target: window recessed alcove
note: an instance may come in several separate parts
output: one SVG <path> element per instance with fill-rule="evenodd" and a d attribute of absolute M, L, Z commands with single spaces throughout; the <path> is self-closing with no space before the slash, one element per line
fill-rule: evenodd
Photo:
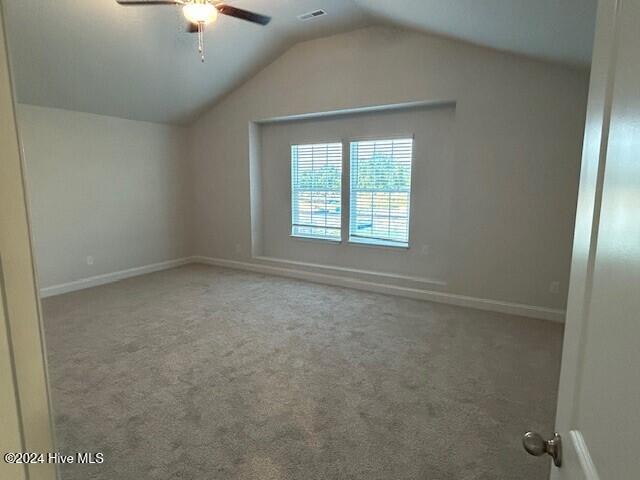
<path fill-rule="evenodd" d="M 418 285 L 436 289 L 446 285 L 449 253 L 450 222 L 455 164 L 454 144 L 456 127 L 455 122 L 456 103 L 452 101 L 420 102 L 297 115 L 254 121 L 249 124 L 252 255 L 256 261 L 340 275 L 375 280 L 384 277 L 385 281 L 405 285 Z M 411 216 L 405 220 L 409 236 L 387 241 L 355 241 L 354 225 L 350 232 L 350 224 L 357 221 L 351 197 L 357 195 L 350 182 L 352 147 L 358 142 L 381 141 L 399 143 L 402 139 L 412 147 L 412 154 L 400 161 L 411 161 L 409 188 L 403 192 L 411 206 Z M 335 238 L 303 238 L 299 235 L 292 235 L 292 217 L 295 207 L 292 203 L 292 145 L 342 145 L 342 198 L 342 220 L 337 231 L 342 233 Z"/>

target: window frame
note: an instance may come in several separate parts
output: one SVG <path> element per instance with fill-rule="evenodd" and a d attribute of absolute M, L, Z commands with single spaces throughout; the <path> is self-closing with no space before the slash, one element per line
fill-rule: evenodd
<path fill-rule="evenodd" d="M 415 202 L 415 190 L 416 164 L 415 160 L 416 144 L 415 133 L 395 133 L 388 135 L 362 135 L 322 140 L 314 139 L 297 141 L 289 144 L 289 190 L 288 194 L 289 204 L 289 238 L 307 242 L 321 242 L 326 244 L 351 246 L 356 247 L 390 249 L 394 251 L 409 251 L 412 247 L 412 243 L 414 219 L 412 213 L 412 206 Z M 409 211 L 407 245 L 395 244 L 391 241 L 381 240 L 377 242 L 355 241 L 350 239 L 351 219 L 351 142 L 369 141 L 400 140 L 401 139 L 412 139 L 411 158 L 411 188 L 409 194 Z M 291 165 L 292 161 L 291 154 L 293 146 L 323 144 L 338 144 L 342 145 L 341 207 L 340 239 L 335 239 L 309 236 L 293 235 L 293 184 L 291 172 Z"/>
<path fill-rule="evenodd" d="M 346 238 L 343 236 L 346 243 L 350 246 L 390 249 L 395 250 L 410 250 L 413 230 L 413 224 L 412 205 L 414 204 L 415 166 L 415 152 L 416 146 L 415 133 L 408 134 L 377 135 L 365 136 L 357 136 L 345 138 L 343 147 L 347 152 L 347 160 L 348 182 L 346 200 L 348 205 L 346 210 L 347 220 Z M 351 165 L 352 161 L 351 156 L 351 145 L 353 142 L 370 141 L 385 141 L 402 140 L 404 139 L 411 139 L 412 143 L 411 150 L 411 159 L 410 163 L 411 169 L 410 179 L 411 185 L 409 193 L 409 207 L 407 231 L 407 241 L 406 245 L 387 240 L 377 240 L 367 241 L 363 237 L 363 241 L 351 240 Z"/>
<path fill-rule="evenodd" d="M 344 148 L 344 138 L 329 140 L 303 140 L 290 143 L 288 151 L 289 155 L 288 165 L 289 163 L 289 190 L 288 194 L 289 214 L 289 238 L 296 240 L 315 242 L 320 242 L 332 244 L 341 244 L 344 240 L 344 200 L 345 163 Z M 339 229 L 340 231 L 340 238 L 325 238 L 317 236 L 311 236 L 295 235 L 293 232 L 294 227 L 293 218 L 293 192 L 294 188 L 292 174 L 292 147 L 297 146 L 320 145 L 323 144 L 341 144 L 341 181 L 340 198 L 341 212 Z"/>

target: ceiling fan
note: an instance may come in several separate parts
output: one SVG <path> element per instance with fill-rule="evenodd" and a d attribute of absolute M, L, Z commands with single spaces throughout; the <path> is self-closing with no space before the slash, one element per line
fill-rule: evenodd
<path fill-rule="evenodd" d="M 200 54 L 202 62 L 204 62 L 204 42 L 203 35 L 205 26 L 217 19 L 218 14 L 226 15 L 261 25 L 266 25 L 271 21 L 271 17 L 234 7 L 216 0 L 152 0 L 148 1 L 136 0 L 116 0 L 117 3 L 124 6 L 154 6 L 159 5 L 182 6 L 182 10 L 185 17 L 189 22 L 187 31 L 191 33 L 198 33 L 198 50 Z"/>

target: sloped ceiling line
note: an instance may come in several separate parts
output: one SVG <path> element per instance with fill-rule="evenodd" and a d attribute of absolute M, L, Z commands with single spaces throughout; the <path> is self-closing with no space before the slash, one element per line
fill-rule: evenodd
<path fill-rule="evenodd" d="M 596 0 L 393 0 L 233 0 L 233 5 L 273 16 L 273 21 L 266 28 L 222 17 L 206 31 L 207 61 L 202 65 L 196 52 L 194 36 L 185 32 L 185 21 L 178 7 L 121 7 L 113 0 L 4 0 L 10 48 L 19 102 L 160 123 L 187 124 L 212 104 L 297 42 L 382 23 L 441 34 L 486 46 L 575 65 L 589 65 L 595 18 Z M 319 8 L 326 10 L 328 14 L 308 22 L 300 22 L 296 16 Z"/>

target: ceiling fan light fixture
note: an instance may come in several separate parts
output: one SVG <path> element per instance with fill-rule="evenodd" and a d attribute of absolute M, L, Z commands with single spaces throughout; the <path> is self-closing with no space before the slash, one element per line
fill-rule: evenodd
<path fill-rule="evenodd" d="M 193 3 L 187 3 L 183 8 L 183 15 L 191 22 L 197 24 L 202 23 L 207 24 L 216 20 L 218 15 L 218 11 L 215 6 L 207 2 L 199 3 L 198 1 Z"/>

